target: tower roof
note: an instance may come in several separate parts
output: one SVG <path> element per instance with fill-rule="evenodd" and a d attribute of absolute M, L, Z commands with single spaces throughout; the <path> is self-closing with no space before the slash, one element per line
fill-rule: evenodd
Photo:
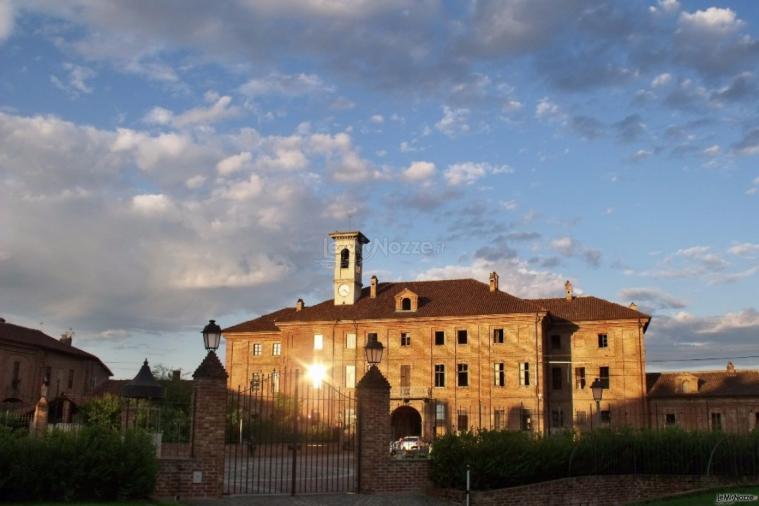
<path fill-rule="evenodd" d="M 353 238 L 357 238 L 361 244 L 366 244 L 370 242 L 370 241 L 362 232 L 358 231 L 335 231 L 329 234 L 332 239 Z"/>

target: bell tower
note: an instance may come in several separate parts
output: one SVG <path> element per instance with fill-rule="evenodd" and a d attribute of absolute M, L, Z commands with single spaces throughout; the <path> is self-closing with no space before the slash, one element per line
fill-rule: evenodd
<path fill-rule="evenodd" d="M 335 248 L 335 261 L 333 281 L 334 305 L 354 304 L 360 297 L 362 286 L 362 248 L 364 244 L 368 244 L 369 240 L 359 231 L 336 231 L 328 235 L 333 239 Z"/>

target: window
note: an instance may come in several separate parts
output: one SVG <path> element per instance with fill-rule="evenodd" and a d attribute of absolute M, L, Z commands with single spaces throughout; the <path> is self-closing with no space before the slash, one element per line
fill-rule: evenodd
<path fill-rule="evenodd" d="M 581 390 L 585 388 L 586 384 L 586 376 L 584 367 L 576 367 L 575 370 L 575 388 Z"/>
<path fill-rule="evenodd" d="M 554 409 L 551 413 L 551 423 L 553 428 L 560 428 L 564 426 L 563 410 L 559 409 Z"/>
<path fill-rule="evenodd" d="M 445 364 L 435 364 L 434 369 L 434 387 L 445 387 Z"/>
<path fill-rule="evenodd" d="M 501 387 L 505 387 L 505 364 L 501 362 L 502 363 L 494 363 L 494 386 Z"/>
<path fill-rule="evenodd" d="M 410 333 L 406 332 L 402 332 L 400 338 L 400 344 L 403 348 L 404 347 L 410 346 L 411 341 L 411 337 Z"/>
<path fill-rule="evenodd" d="M 281 343 L 277 342 L 276 342 L 272 344 L 272 355 L 275 356 L 280 356 L 281 354 Z"/>
<path fill-rule="evenodd" d="M 11 379 L 11 388 L 16 389 L 20 382 L 20 361 L 14 361 L 13 366 L 13 371 Z"/>
<path fill-rule="evenodd" d="M 439 403 L 436 404 L 435 415 L 436 423 L 438 424 L 442 424 L 445 420 L 445 415 L 446 411 L 445 408 L 445 404 Z"/>
<path fill-rule="evenodd" d="M 601 411 L 600 412 L 600 419 L 602 423 L 607 423 L 607 424 L 611 423 L 611 417 L 610 410 L 603 410 Z"/>
<path fill-rule="evenodd" d="M 529 363 L 525 362 L 526 363 L 520 363 L 519 372 L 520 386 L 530 386 L 530 378 Z"/>
<path fill-rule="evenodd" d="M 356 378 L 355 380 L 356 365 L 350 364 L 345 366 L 345 387 L 350 389 L 355 387 Z"/>
<path fill-rule="evenodd" d="M 523 431 L 532 431 L 532 415 L 531 410 L 527 409 L 522 409 L 520 416 L 520 429 Z"/>
<path fill-rule="evenodd" d="M 70 369 L 68 375 L 67 389 L 73 389 L 74 383 L 74 370 Z"/>
<path fill-rule="evenodd" d="M 582 410 L 578 410 L 576 413 L 576 421 L 577 425 L 586 425 L 587 423 L 587 416 L 586 411 Z"/>
<path fill-rule="evenodd" d="M 552 386 L 553 390 L 562 390 L 562 369 L 559 367 L 553 367 L 551 372 L 552 374 Z"/>
<path fill-rule="evenodd" d="M 495 409 L 494 412 L 494 419 L 493 426 L 494 430 L 504 430 L 506 427 L 506 421 L 505 410 L 501 409 Z"/>
<path fill-rule="evenodd" d="M 463 363 L 459 363 L 457 367 L 458 385 L 460 387 L 468 387 L 468 365 Z"/>
<path fill-rule="evenodd" d="M 400 386 L 407 388 L 411 386 L 410 380 L 411 378 L 411 365 L 400 365 Z"/>
<path fill-rule="evenodd" d="M 253 344 L 253 355 L 256 356 L 261 356 L 262 354 L 262 344 L 258 343 L 254 343 L 256 344 Z"/>
<path fill-rule="evenodd" d="M 610 388 L 610 376 L 609 367 L 608 366 L 604 367 L 599 367 L 599 378 L 603 387 L 607 389 Z"/>
<path fill-rule="evenodd" d="M 444 345 L 445 343 L 445 332 L 443 331 L 435 331 L 435 345 Z"/>
<path fill-rule="evenodd" d="M 717 412 L 712 412 L 711 415 L 711 429 L 714 431 L 718 431 L 722 430 L 721 415 L 721 413 Z"/>
<path fill-rule="evenodd" d="M 355 349 L 356 347 L 356 334 L 354 333 L 347 333 L 346 336 L 346 345 L 345 345 L 347 349 Z"/>
<path fill-rule="evenodd" d="M 405 311 L 409 311 L 412 309 L 411 304 L 411 299 L 406 297 L 401 300 L 401 310 Z"/>
<path fill-rule="evenodd" d="M 552 335 L 551 338 L 551 349 L 554 350 L 561 350 L 561 336 L 559 335 Z"/>
<path fill-rule="evenodd" d="M 280 373 L 276 370 L 274 370 L 271 375 L 271 382 L 272 392 L 275 393 L 279 393 L 280 389 Z"/>
<path fill-rule="evenodd" d="M 469 425 L 468 416 L 468 412 L 464 409 L 459 409 L 457 419 L 457 427 L 459 431 L 464 431 L 468 430 Z"/>
<path fill-rule="evenodd" d="M 462 329 L 457 331 L 457 340 L 458 344 L 467 344 L 468 340 L 468 334 L 466 329 Z"/>
<path fill-rule="evenodd" d="M 608 335 L 606 334 L 598 334 L 598 347 L 601 348 L 607 348 L 608 346 Z"/>
<path fill-rule="evenodd" d="M 349 249 L 345 248 L 341 251 L 340 256 L 340 268 L 348 268 L 349 266 L 349 260 L 350 254 Z"/>
<path fill-rule="evenodd" d="M 676 425 L 676 415 L 673 413 L 669 413 L 665 414 L 665 425 L 668 426 L 672 426 Z"/>
<path fill-rule="evenodd" d="M 322 350 L 324 345 L 323 340 L 323 335 L 319 334 L 315 334 L 314 337 L 314 349 L 317 350 Z"/>
<path fill-rule="evenodd" d="M 498 344 L 503 344 L 504 342 L 504 329 L 502 328 L 495 328 L 493 331 L 493 343 Z"/>
<path fill-rule="evenodd" d="M 253 373 L 251 377 L 251 390 L 255 391 L 260 390 L 261 384 L 261 377 L 260 373 Z"/>

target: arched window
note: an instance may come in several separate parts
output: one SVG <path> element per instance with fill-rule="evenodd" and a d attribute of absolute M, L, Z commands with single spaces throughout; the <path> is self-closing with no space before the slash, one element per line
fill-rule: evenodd
<path fill-rule="evenodd" d="M 345 248 L 341 251 L 340 256 L 340 268 L 348 268 L 349 266 L 349 258 L 350 254 L 349 249 Z"/>
<path fill-rule="evenodd" d="M 407 297 L 402 299 L 401 304 L 401 309 L 405 311 L 410 311 L 412 308 L 411 303 L 411 299 Z"/>

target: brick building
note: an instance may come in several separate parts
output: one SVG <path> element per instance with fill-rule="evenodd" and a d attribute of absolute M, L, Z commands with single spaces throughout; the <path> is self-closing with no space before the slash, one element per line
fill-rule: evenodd
<path fill-rule="evenodd" d="M 686 371 L 648 374 L 650 415 L 652 427 L 660 428 L 675 426 L 688 430 L 723 430 L 729 432 L 747 432 L 759 427 L 759 371 L 737 371 L 730 361 L 724 371 Z"/>
<path fill-rule="evenodd" d="M 96 356 L 72 345 L 72 334 L 65 334 L 60 339 L 56 339 L 38 330 L 9 323 L 0 317 L 0 398 L 0 402 L 6 407 L 14 407 L 19 409 L 32 408 L 39 399 L 43 381 L 48 380 L 48 396 L 51 402 L 64 396 L 74 403 L 78 403 L 88 396 L 93 389 L 108 379 L 112 374 L 108 367 Z"/>
<path fill-rule="evenodd" d="M 488 284 L 471 279 L 382 283 L 373 275 L 367 288 L 363 284 L 362 248 L 370 241 L 358 231 L 330 233 L 336 247 L 332 299 L 308 307 L 301 299 L 293 306 L 224 329 L 229 388 L 279 388 L 277 377 L 285 369 L 299 368 L 342 388 L 352 389 L 366 370 L 363 348 L 369 339 L 377 338 L 386 348 L 379 368 L 391 384 L 393 435 L 420 434 L 425 437 L 463 428 L 486 428 L 543 431 L 571 428 L 586 430 L 594 423 L 639 427 L 647 425 L 644 335 L 651 318 L 633 306 L 627 307 L 594 297 L 576 297 L 568 281 L 563 297 L 551 299 L 521 299 L 500 289 L 497 273 L 491 273 Z M 597 376 L 607 385 L 600 412 L 596 414 L 590 385 Z"/>

